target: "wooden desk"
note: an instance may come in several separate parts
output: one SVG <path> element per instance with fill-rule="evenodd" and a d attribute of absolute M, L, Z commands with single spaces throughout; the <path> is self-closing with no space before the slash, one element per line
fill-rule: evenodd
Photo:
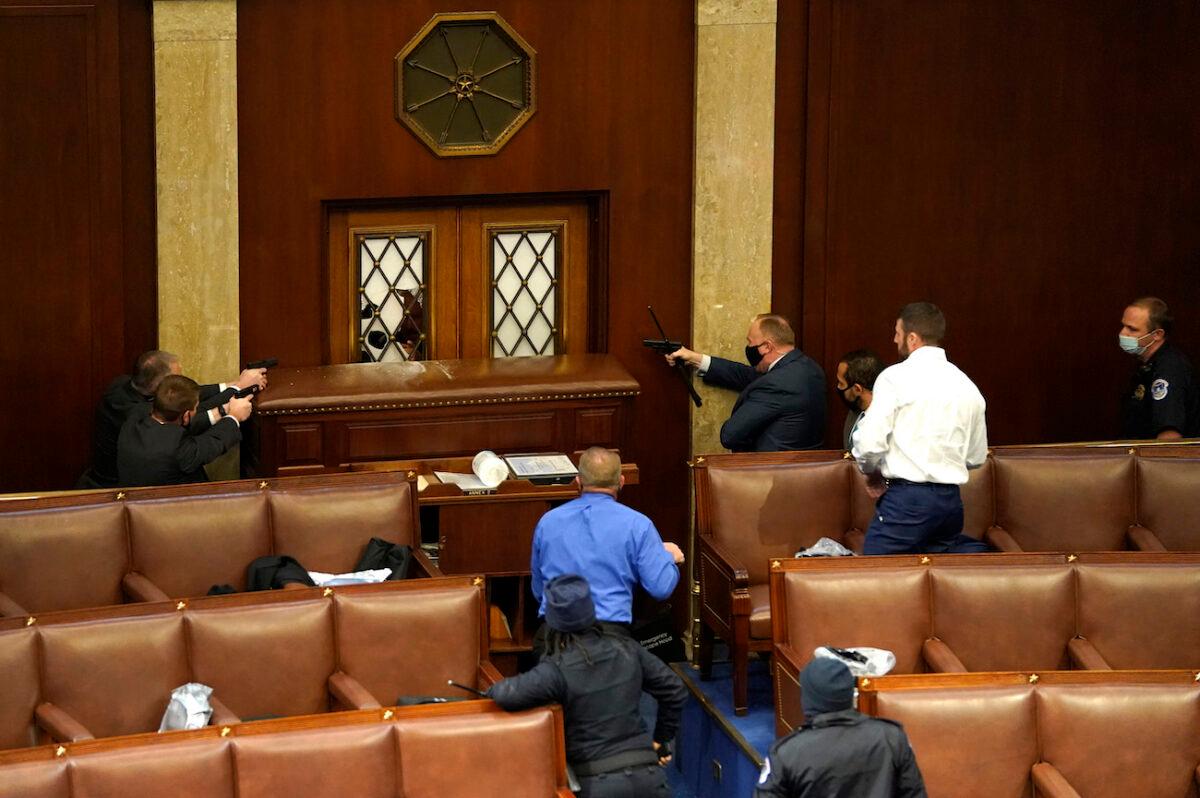
<path fill-rule="evenodd" d="M 578 497 L 579 491 L 573 484 L 538 486 L 526 480 L 509 479 L 500 484 L 495 493 L 465 494 L 456 486 L 440 483 L 432 472 L 470 473 L 471 457 L 390 461 L 352 465 L 351 471 L 401 471 L 414 473 L 427 484 L 418 494 L 423 541 L 445 575 L 486 575 L 489 603 L 493 606 L 490 650 L 498 668 L 507 673 L 515 672 L 515 655 L 530 650 L 537 623 L 537 607 L 532 600 L 529 569 L 534 528 L 543 514 L 553 506 Z M 635 464 L 623 463 L 622 468 L 626 487 L 638 485 L 639 471 Z"/>
<path fill-rule="evenodd" d="M 501 453 L 558 451 L 569 452 L 596 445 L 620 449 L 625 444 L 632 415 L 631 403 L 641 388 L 633 377 L 610 354 L 549 357 L 356 364 L 271 370 L 269 388 L 256 399 L 258 469 L 265 476 L 339 472 L 367 462 L 469 456 L 486 448 Z"/>

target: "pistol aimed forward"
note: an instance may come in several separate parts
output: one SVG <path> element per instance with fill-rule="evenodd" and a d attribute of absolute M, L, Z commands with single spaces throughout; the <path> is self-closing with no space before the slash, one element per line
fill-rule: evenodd
<path fill-rule="evenodd" d="M 652 307 L 648 305 L 648 311 L 662 337 L 658 339 L 643 339 L 643 346 L 663 355 L 668 355 L 684 346 L 681 342 L 670 340 L 660 324 Z M 674 367 L 682 380 L 694 404 L 698 407 L 702 406 L 702 400 L 692 384 L 691 375 L 686 365 L 680 361 L 676 359 Z"/>

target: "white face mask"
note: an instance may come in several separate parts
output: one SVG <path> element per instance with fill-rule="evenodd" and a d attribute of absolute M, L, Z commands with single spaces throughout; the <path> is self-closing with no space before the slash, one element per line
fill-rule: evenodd
<path fill-rule="evenodd" d="M 1153 335 L 1155 331 L 1152 331 L 1141 337 L 1137 337 L 1122 335 L 1118 335 L 1118 342 L 1121 349 L 1126 353 L 1137 356 L 1145 352 L 1147 345 L 1142 345 L 1139 343 L 1142 339 Z"/>

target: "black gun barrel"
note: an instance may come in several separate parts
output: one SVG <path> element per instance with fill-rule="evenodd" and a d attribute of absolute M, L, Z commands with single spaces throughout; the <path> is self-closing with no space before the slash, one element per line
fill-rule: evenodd
<path fill-rule="evenodd" d="M 683 347 L 681 342 L 662 339 L 643 339 L 642 345 L 664 354 L 669 354 Z"/>
<path fill-rule="evenodd" d="M 251 362 L 246 364 L 246 369 L 268 369 L 276 367 L 278 364 L 278 359 L 273 357 Z"/>
<path fill-rule="evenodd" d="M 647 309 L 658 330 L 662 337 L 661 339 L 643 339 L 643 345 L 663 354 L 669 354 L 683 347 L 682 343 L 669 340 L 652 307 L 648 304 Z M 692 384 L 691 376 L 686 365 L 678 359 L 674 363 L 674 367 L 682 380 L 696 408 L 702 406 L 702 400 Z"/>

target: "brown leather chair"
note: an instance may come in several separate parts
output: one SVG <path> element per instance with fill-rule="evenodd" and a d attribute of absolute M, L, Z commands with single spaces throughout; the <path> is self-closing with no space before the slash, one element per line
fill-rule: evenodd
<path fill-rule="evenodd" d="M 456 715 L 435 718 L 401 719 L 395 725 L 404 798 L 473 798 L 482 794 L 494 796 L 554 796 L 560 793 L 554 759 L 547 755 L 561 738 L 554 715 L 546 712 L 529 712 L 504 717 Z"/>
<path fill-rule="evenodd" d="M 1072 642 L 1071 652 L 1076 667 L 1095 669 L 1186 668 L 1200 669 L 1200 564 L 1188 556 L 1188 563 L 1080 563 L 1075 568 L 1078 597 L 1077 639 Z"/>
<path fill-rule="evenodd" d="M 986 541 L 1000 551 L 1119 551 L 1127 548 L 1127 532 L 1134 521 L 1134 459 L 1124 450 L 1066 449 L 1049 454 L 1042 450 L 997 450 L 993 454 L 995 497 L 995 525 L 987 531 Z"/>
<path fill-rule="evenodd" d="M 67 741 L 138 733 L 157 730 L 172 690 L 190 680 L 183 616 L 163 606 L 156 615 L 46 625 L 38 627 L 42 658 L 41 702 L 36 709 L 38 724 L 56 740 Z"/>
<path fill-rule="evenodd" d="M 320 597 L 319 592 L 312 599 L 273 604 L 199 609 L 187 613 L 187 634 L 192 670 L 191 680 L 213 687 L 214 719 L 223 724 L 257 718 L 316 714 L 329 711 L 328 681 L 335 669 L 333 603 Z M 229 713 L 217 718 L 218 701 Z"/>
<path fill-rule="evenodd" d="M 860 710 L 902 723 L 911 742 L 930 798 L 957 796 L 1029 797 L 1032 784 L 1038 796 L 1062 798 L 1156 795 L 1195 796 L 1200 746 L 1200 689 L 1190 671 L 1129 671 L 1108 673 L 1002 673 L 923 676 L 892 676 L 860 681 Z"/>
<path fill-rule="evenodd" d="M 1031 770 L 1038 761 L 1038 741 L 1034 694 L 1028 686 L 1000 687 L 982 689 L 969 687 L 937 689 L 936 696 L 930 690 L 878 691 L 875 715 L 901 722 L 911 744 L 930 798 L 1030 798 Z"/>
<path fill-rule="evenodd" d="M 246 485 L 246 492 L 195 499 L 165 498 L 127 501 L 130 544 L 134 572 L 142 575 L 158 591 L 148 591 L 145 596 L 127 580 L 127 588 L 134 599 L 150 600 L 202 596 L 214 585 L 229 584 L 239 591 L 245 590 L 246 566 L 255 559 L 272 553 L 268 494 L 253 485 Z"/>
<path fill-rule="evenodd" d="M 260 798 L 294 793 L 329 798 L 351 795 L 373 798 L 465 798 L 486 795 L 528 798 L 567 798 L 561 709 L 555 706 L 508 714 L 486 700 L 459 703 L 340 713 L 250 723 L 192 731 L 137 735 L 109 741 L 91 741 L 0 753 L 0 798 L 110 798 L 117 795 L 169 795 L 184 798 Z"/>
<path fill-rule="evenodd" d="M 930 568 L 932 637 L 924 642 L 923 657 L 930 670 L 937 672 L 1032 670 L 1056 670 L 1069 668 L 1067 648 L 1075 633 L 1075 580 L 1071 569 L 1060 564 L 1014 566 L 981 564 Z"/>
<path fill-rule="evenodd" d="M 401 793 L 398 789 L 394 729 L 392 725 L 373 724 L 367 725 L 325 728 L 281 734 L 262 734 L 239 738 L 233 748 L 237 780 L 237 798 L 271 798 L 291 794 L 318 796 L 354 796 L 358 798 L 391 798 Z"/>
<path fill-rule="evenodd" d="M 0 681 L 0 747 L 30 746 L 39 740 L 30 728 L 33 721 L 52 739 L 65 742 L 156 730 L 173 689 L 192 680 L 212 686 L 213 723 L 229 725 L 249 718 L 310 715 L 329 711 L 332 698 L 346 707 L 376 707 L 393 704 L 400 695 L 463 695 L 446 684 L 448 678 L 483 690 L 501 677 L 487 659 L 486 604 L 481 580 L 460 577 L 224 596 L 43 614 L 27 626 L 22 619 L 0 620 L 0 664 L 6 677 Z"/>
<path fill-rule="evenodd" d="M 0 691 L 0 749 L 30 746 L 36 744 L 36 729 L 32 721 L 36 707 L 40 701 L 38 641 L 35 630 L 31 627 L 0 631 Z"/>
<path fill-rule="evenodd" d="M 425 589 L 406 591 L 407 600 L 398 601 L 388 594 L 366 592 L 337 594 L 335 602 L 339 670 L 330 678 L 329 689 L 343 707 L 358 709 L 392 705 L 402 696 L 442 696 L 463 698 L 464 692 L 447 684 L 449 680 L 483 690 L 502 678 L 487 659 L 488 647 L 486 616 L 487 606 L 482 592 L 440 588 L 436 583 L 423 581 L 413 586 Z M 449 625 L 446 618 L 457 619 Z"/>
<path fill-rule="evenodd" d="M 122 603 L 122 579 L 129 569 L 124 506 L 91 495 L 79 498 L 77 505 L 64 505 L 61 500 L 42 503 L 19 501 L 0 507 L 0 595 L 0 613 L 10 616 Z"/>
<path fill-rule="evenodd" d="M 67 761 L 42 761 L 18 762 L 0 768 L 0 798 L 70 798 L 70 779 Z"/>
<path fill-rule="evenodd" d="M 1079 795 L 1089 798 L 1127 798 L 1131 796 L 1197 796 L 1198 766 L 1200 759 L 1200 689 L 1193 686 L 1120 684 L 1104 686 L 1060 684 L 1037 688 L 1038 729 L 1043 763 L 1034 774 L 1035 785 L 1041 795 L 1044 785 L 1063 781 Z"/>
<path fill-rule="evenodd" d="M 1167 449 L 1147 448 L 1139 451 L 1136 469 L 1137 509 L 1136 523 L 1129 531 L 1129 538 L 1138 549 L 1153 551 L 1200 551 L 1200 491 L 1196 488 L 1200 479 L 1200 457 L 1180 455 L 1195 453 L 1194 447 L 1181 452 L 1175 446 Z"/>
<path fill-rule="evenodd" d="M 291 555 L 312 570 L 338 573 L 352 570 L 371 537 L 412 546 L 414 576 L 440 576 L 440 571 L 419 548 L 420 532 L 415 483 L 402 474 L 378 472 L 121 490 L 0 502 L 0 617 L 17 617 L 59 610 L 107 606 L 129 600 L 141 602 L 202 596 L 215 584 L 229 584 L 244 589 L 247 567 L 255 558 L 273 553 Z"/>
<path fill-rule="evenodd" d="M 852 463 L 837 452 L 791 452 L 766 455 L 716 455 L 698 459 L 694 466 L 697 509 L 697 561 L 701 616 L 699 660 L 703 677 L 711 676 L 713 641 L 717 635 L 728 643 L 732 660 L 735 712 L 743 715 L 747 710 L 747 668 L 749 651 L 771 651 L 771 618 L 767 563 L 774 558 L 787 557 L 825 537 L 853 544 L 850 511 Z"/>
<path fill-rule="evenodd" d="M 80 756 L 75 758 L 72 770 L 70 797 L 75 798 L 110 798 L 123 795 L 168 796 L 175 798 L 232 798 L 236 795 L 232 741 L 208 738 L 175 741 L 164 745 L 133 745 L 109 755 Z M 276 784 L 285 789 L 290 785 Z"/>
<path fill-rule="evenodd" d="M 928 570 L 920 567 L 916 556 L 891 556 L 862 559 L 871 568 L 825 568 L 828 562 L 781 561 L 782 568 L 772 574 L 775 690 L 777 732 L 780 736 L 798 728 L 802 721 L 799 675 L 817 647 L 828 645 L 843 647 L 867 645 L 891 650 L 897 657 L 896 673 L 911 673 L 925 670 L 921 646 L 931 635 Z M 807 569 L 798 573 L 785 570 L 795 563 Z"/>

